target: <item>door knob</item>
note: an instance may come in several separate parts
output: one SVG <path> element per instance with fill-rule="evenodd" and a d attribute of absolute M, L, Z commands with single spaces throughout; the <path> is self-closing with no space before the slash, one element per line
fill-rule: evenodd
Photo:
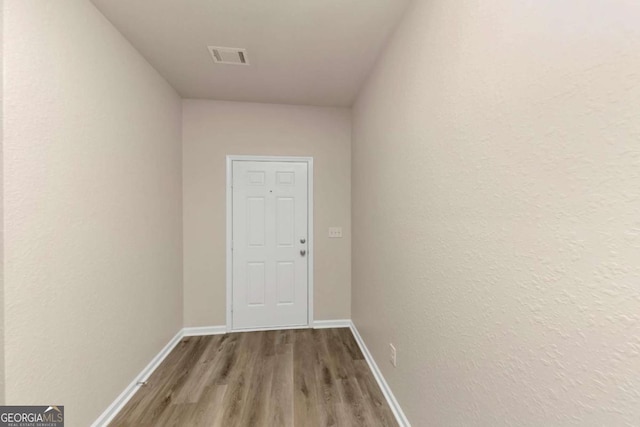
<path fill-rule="evenodd" d="M 301 256 L 305 256 L 306 254 L 306 250 L 302 249 L 304 250 L 300 250 L 300 252 Z"/>
<path fill-rule="evenodd" d="M 305 242 L 306 244 L 306 239 L 305 238 L 301 238 L 300 241 L 300 243 L 304 244 Z"/>

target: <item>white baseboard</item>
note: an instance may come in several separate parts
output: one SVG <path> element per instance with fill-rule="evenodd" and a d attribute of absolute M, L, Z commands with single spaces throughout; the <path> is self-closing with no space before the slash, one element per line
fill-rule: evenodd
<path fill-rule="evenodd" d="M 213 335 L 224 334 L 228 332 L 226 326 L 209 326 L 207 327 L 187 327 L 183 328 L 183 336 L 200 336 Z"/>
<path fill-rule="evenodd" d="M 228 333 L 226 326 L 211 326 L 207 327 L 189 327 L 181 329 L 136 377 L 103 413 L 98 418 L 91 427 L 102 427 L 107 425 L 127 403 L 139 388 L 139 382 L 146 381 L 153 372 L 180 341 L 183 337 L 190 336 L 213 335 Z M 313 322 L 313 328 L 319 329 L 324 328 L 330 328 L 349 327 L 353 334 L 374 376 L 396 419 L 401 427 L 412 427 L 404 414 L 382 374 L 353 322 L 347 318 L 340 320 L 322 320 Z M 241 330 L 233 332 L 246 332 Z"/>
<path fill-rule="evenodd" d="M 372 356 L 367 347 L 363 339 L 360 335 L 354 323 L 350 320 L 350 328 L 373 374 L 393 413 L 398 423 L 402 427 L 411 427 L 410 423 L 401 408 Z"/>
<path fill-rule="evenodd" d="M 132 397 L 139 388 L 139 383 L 147 380 L 148 378 L 180 341 L 184 337 L 182 328 L 136 377 L 114 401 L 98 418 L 92 425 L 92 427 L 100 427 L 108 425 L 118 413 Z"/>
<path fill-rule="evenodd" d="M 319 320 L 313 322 L 313 328 L 317 329 L 330 328 L 335 328 L 350 327 L 352 323 L 350 319 L 340 319 L 336 320 Z"/>

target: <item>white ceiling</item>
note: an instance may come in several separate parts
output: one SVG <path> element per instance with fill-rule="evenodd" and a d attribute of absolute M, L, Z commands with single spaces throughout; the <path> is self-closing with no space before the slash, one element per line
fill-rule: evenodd
<path fill-rule="evenodd" d="M 350 106 L 384 43 L 400 18 L 408 0 L 138 0 L 92 0 L 97 7 L 174 87 L 183 97 L 241 101 L 334 106 Z M 213 64 L 207 45 L 246 48 L 250 66 Z"/>

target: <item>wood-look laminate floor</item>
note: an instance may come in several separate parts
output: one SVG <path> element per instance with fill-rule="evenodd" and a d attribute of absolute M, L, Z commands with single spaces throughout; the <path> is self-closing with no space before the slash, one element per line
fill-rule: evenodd
<path fill-rule="evenodd" d="M 287 426 L 303 427 L 330 426 L 397 426 L 394 417 L 376 382 L 349 328 L 336 328 L 237 333 L 184 338 L 114 419 L 110 425 L 143 427 L 168 426 L 274 427 Z"/>

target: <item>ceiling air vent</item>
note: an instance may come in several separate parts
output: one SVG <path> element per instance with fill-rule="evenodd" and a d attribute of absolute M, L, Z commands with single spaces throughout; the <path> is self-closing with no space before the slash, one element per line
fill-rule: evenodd
<path fill-rule="evenodd" d="M 222 47 L 208 46 L 210 52 L 215 63 L 222 64 L 245 65 L 249 65 L 246 49 Z"/>

